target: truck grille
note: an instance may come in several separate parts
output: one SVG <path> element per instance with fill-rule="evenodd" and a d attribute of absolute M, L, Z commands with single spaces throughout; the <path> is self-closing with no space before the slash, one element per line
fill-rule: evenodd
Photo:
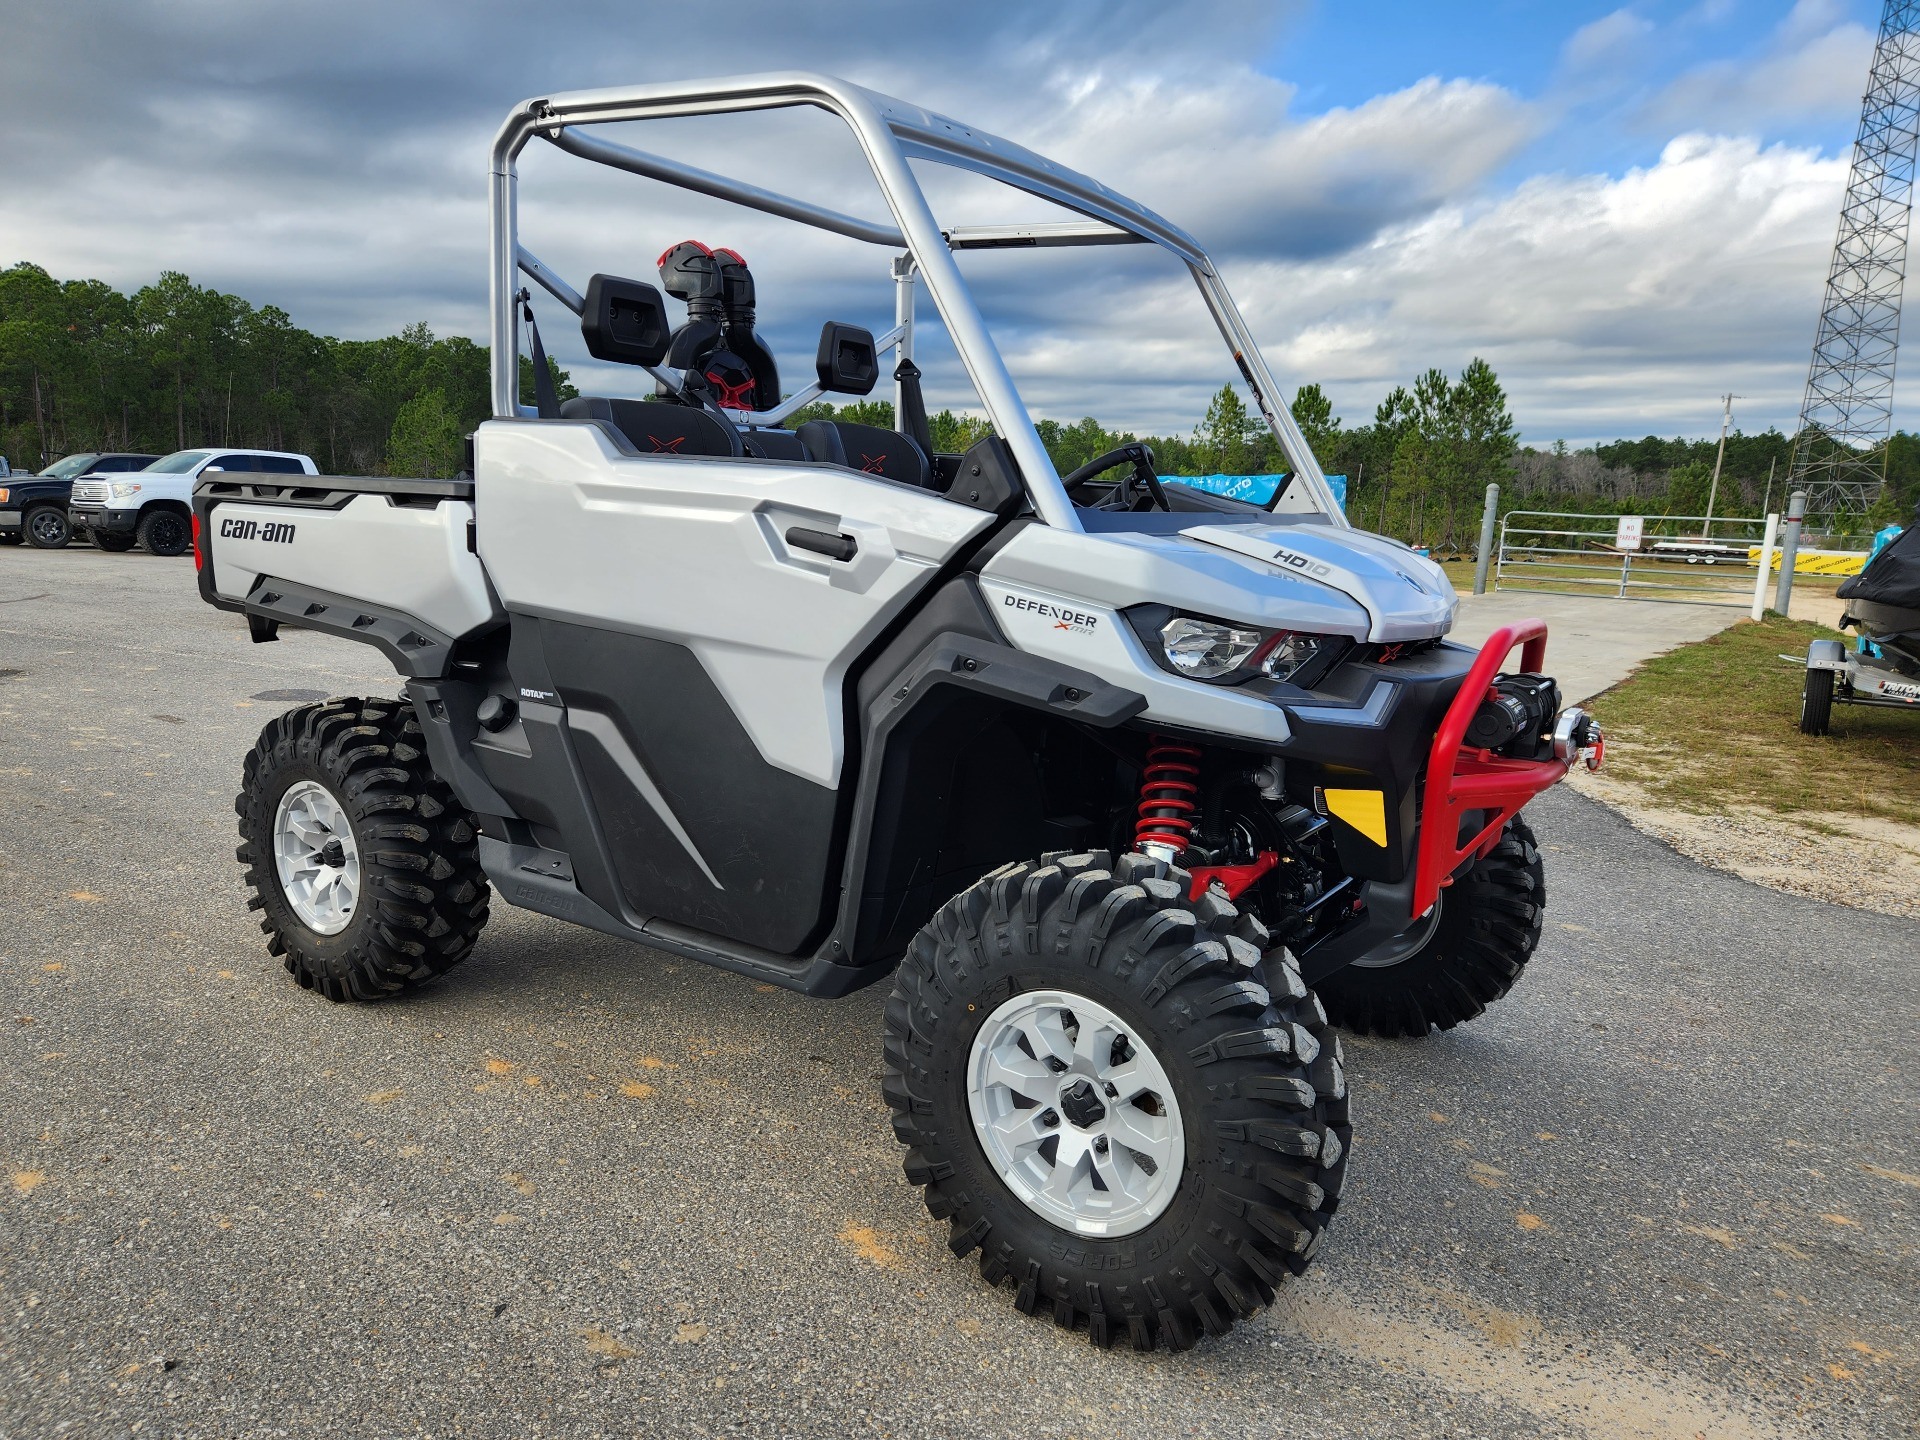
<path fill-rule="evenodd" d="M 108 500 L 110 495 L 110 481 L 82 480 L 74 483 L 71 494 L 72 501 L 87 503 L 102 503 Z"/>

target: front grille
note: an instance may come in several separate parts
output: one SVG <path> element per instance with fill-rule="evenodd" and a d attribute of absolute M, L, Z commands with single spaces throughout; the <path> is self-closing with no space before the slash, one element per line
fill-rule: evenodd
<path fill-rule="evenodd" d="M 102 481 L 82 481 L 75 482 L 70 496 L 72 501 L 83 503 L 103 503 L 110 498 L 110 482 Z"/>

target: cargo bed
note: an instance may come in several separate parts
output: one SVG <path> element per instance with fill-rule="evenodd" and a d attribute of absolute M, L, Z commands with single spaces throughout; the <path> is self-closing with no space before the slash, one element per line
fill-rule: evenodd
<path fill-rule="evenodd" d="M 194 491 L 195 548 L 202 597 L 220 608 L 247 614 L 255 640 L 273 639 L 280 624 L 314 629 L 374 644 L 405 674 L 422 679 L 443 676 L 453 641 L 499 622 L 504 617 L 474 549 L 473 483 L 469 479 L 303 476 L 295 483 L 224 476 L 200 480 Z"/>

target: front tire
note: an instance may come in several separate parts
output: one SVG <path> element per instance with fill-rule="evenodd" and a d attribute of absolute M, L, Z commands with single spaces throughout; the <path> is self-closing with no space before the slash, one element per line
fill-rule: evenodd
<path fill-rule="evenodd" d="M 191 541 L 190 525 L 187 518 L 171 510 L 151 510 L 139 519 L 135 537 L 152 555 L 160 557 L 174 557 L 185 553 Z"/>
<path fill-rule="evenodd" d="M 1063 1329 L 1085 1324 L 1093 1344 L 1184 1349 L 1268 1304 L 1285 1275 L 1305 1270 L 1338 1203 L 1351 1131 L 1338 1043 L 1288 951 L 1271 950 L 1260 922 L 1213 896 L 1189 904 L 1186 873 L 1144 856 L 1090 853 L 1006 866 L 949 901 L 913 941 L 885 1011 L 883 1088 L 911 1183 L 922 1186 L 929 1213 L 950 1223 L 949 1249 L 961 1256 L 978 1249 L 981 1274 L 992 1286 L 1011 1279 L 1022 1312 L 1048 1311 Z"/>
<path fill-rule="evenodd" d="M 243 784 L 235 803 L 242 843 L 237 849 L 269 949 L 302 984 L 336 1001 L 381 999 L 431 980 L 467 957 L 488 917 L 490 889 L 478 861 L 475 822 L 431 769 L 418 720 L 403 702 L 377 699 L 336 699 L 291 709 L 268 723 L 245 762 Z"/>
<path fill-rule="evenodd" d="M 72 539 L 72 531 L 67 515 L 58 506 L 42 506 L 27 512 L 24 518 L 23 529 L 27 542 L 35 548 L 48 549 L 64 549 Z"/>
<path fill-rule="evenodd" d="M 1520 816 L 1509 820 L 1495 848 L 1440 892 L 1439 915 L 1428 922 L 1424 936 L 1417 923 L 1399 943 L 1393 941 L 1319 982 L 1319 993 L 1334 1024 L 1356 1033 L 1413 1039 L 1472 1020 L 1511 990 L 1540 942 L 1545 908 L 1544 873 L 1532 831 Z"/>

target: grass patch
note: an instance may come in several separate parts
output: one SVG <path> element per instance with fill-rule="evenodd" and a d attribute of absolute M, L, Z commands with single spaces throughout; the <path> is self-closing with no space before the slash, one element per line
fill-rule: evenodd
<path fill-rule="evenodd" d="M 1607 774 L 1642 787 L 1651 802 L 1697 813 L 1720 813 L 1730 804 L 1750 805 L 1773 813 L 1826 815 L 1829 826 L 1862 815 L 1920 826 L 1920 713 L 1834 704 L 1831 735 L 1815 738 L 1798 733 L 1798 716 L 1804 670 L 1779 659 L 1780 654 L 1804 655 L 1811 640 L 1836 634 L 1823 626 L 1771 617 L 1761 623 L 1743 622 L 1726 631 L 1651 660 L 1629 679 L 1589 704 L 1608 732 Z"/>

